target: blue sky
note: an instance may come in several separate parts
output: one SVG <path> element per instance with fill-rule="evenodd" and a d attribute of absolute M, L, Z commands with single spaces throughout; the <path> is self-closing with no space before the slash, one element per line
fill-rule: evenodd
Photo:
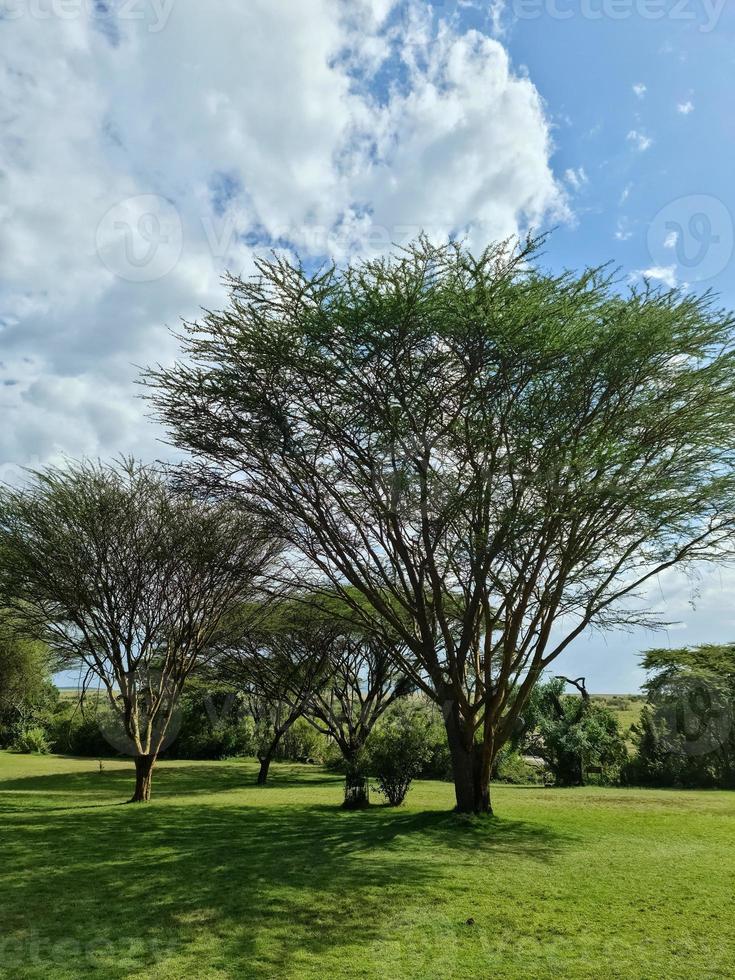
<path fill-rule="evenodd" d="M 0 477 L 17 480 L 21 467 L 86 455 L 107 457 L 124 451 L 149 460 L 168 455 L 134 388 L 138 365 L 173 358 L 175 350 L 166 328 L 222 301 L 220 277 L 225 268 L 248 274 L 258 253 L 272 246 L 310 262 L 379 252 L 424 230 L 438 239 L 461 233 L 472 246 L 529 229 L 554 229 L 544 259 L 555 268 L 612 262 L 626 279 L 716 292 L 733 308 L 734 126 L 732 107 L 735 7 L 720 0 L 451 0 L 432 6 L 420 0 L 218 0 L 0 0 L 0 99 L 4 114 L 0 138 L 0 413 Z M 641 682 L 637 654 L 652 642 L 677 644 L 735 638 L 735 574 L 703 568 L 696 582 L 671 574 L 656 583 L 648 599 L 675 623 L 666 634 L 595 635 L 578 641 L 559 665 L 566 673 L 586 674 L 594 691 L 630 691 Z"/>

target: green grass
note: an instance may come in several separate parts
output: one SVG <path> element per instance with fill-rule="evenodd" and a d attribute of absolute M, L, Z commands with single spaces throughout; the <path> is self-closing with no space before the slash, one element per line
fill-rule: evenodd
<path fill-rule="evenodd" d="M 616 717 L 622 732 L 627 735 L 630 731 L 631 726 L 639 722 L 642 709 L 646 702 L 646 696 L 640 695 L 592 695 L 592 700 L 604 706 Z"/>
<path fill-rule="evenodd" d="M 364 812 L 342 813 L 340 780 L 310 767 L 274 766 L 272 787 L 256 789 L 254 763 L 163 763 L 159 768 L 150 806 L 121 806 L 131 785 L 129 764 L 107 762 L 101 775 L 95 760 L 0 755 L 0 975 L 15 978 L 130 977 L 419 978 L 542 977 L 711 978 L 735 975 L 732 929 L 735 874 L 735 794 L 722 793 L 496 787 L 496 819 L 467 821 L 451 815 L 452 787 L 443 783 L 420 782 L 399 811 L 376 805 Z"/>

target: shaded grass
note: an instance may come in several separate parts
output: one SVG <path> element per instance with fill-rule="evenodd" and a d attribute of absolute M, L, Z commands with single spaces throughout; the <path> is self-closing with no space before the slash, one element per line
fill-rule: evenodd
<path fill-rule="evenodd" d="M 100 775 L 95 761 L 0 755 L 0 975 L 18 977 L 485 977 L 727 977 L 735 973 L 732 933 L 735 812 L 734 794 L 498 787 L 495 795 L 499 818 L 467 821 L 449 813 L 453 790 L 443 783 L 419 783 L 399 811 L 377 805 L 357 814 L 340 811 L 341 780 L 311 767 L 275 765 L 271 787 L 253 787 L 256 766 L 251 762 L 161 764 L 154 785 L 155 800 L 149 806 L 120 807 L 131 791 L 130 764 L 108 762 Z"/>

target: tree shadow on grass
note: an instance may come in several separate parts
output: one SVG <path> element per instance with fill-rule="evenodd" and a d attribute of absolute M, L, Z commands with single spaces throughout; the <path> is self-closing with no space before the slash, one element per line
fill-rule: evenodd
<path fill-rule="evenodd" d="M 302 785 L 302 793 L 269 794 L 253 789 L 236 805 L 223 796 L 201 802 L 185 788 L 196 777 L 210 794 L 230 785 L 224 767 L 167 768 L 166 793 L 181 796 L 160 806 L 124 807 L 112 805 L 86 809 L 85 794 L 100 785 L 95 774 L 66 774 L 65 792 L 78 796 L 79 806 L 52 810 L 14 808 L 3 851 L 0 916 L 8 933 L 37 929 L 51 943 L 64 939 L 139 939 L 148 950 L 163 941 L 177 954 L 204 943 L 215 967 L 232 976 L 282 976 L 297 968 L 304 956 L 316 958 L 340 946 L 363 948 L 396 927 L 395 914 L 416 904 L 428 888 L 440 898 L 448 865 L 475 867 L 504 853 L 548 863 L 567 841 L 547 828 L 503 819 L 464 821 L 447 812 L 379 808 L 347 813 L 334 805 L 310 803 L 310 784 Z M 104 976 L 129 976 L 131 966 L 111 960 L 104 965 Z M 80 963 L 71 975 L 84 975 L 86 963 Z"/>
<path fill-rule="evenodd" d="M 174 761 L 155 767 L 153 782 L 153 799 L 185 796 L 204 795 L 248 789 L 279 789 L 296 788 L 305 789 L 310 786 L 341 786 L 344 777 L 327 773 L 319 768 L 305 765 L 279 764 L 273 765 L 266 788 L 256 787 L 257 763 L 213 765 L 207 763 L 178 765 Z M 124 803 L 130 796 L 134 787 L 135 773 L 132 760 L 115 760 L 114 767 L 103 761 L 103 770 L 99 772 L 97 760 L 90 759 L 89 771 L 74 771 L 34 776 L 24 776 L 0 781 L 0 811 L 14 808 L 12 794 L 60 794 L 70 798 L 70 806 L 77 807 L 75 800 L 82 793 L 103 794 L 110 797 L 110 803 L 116 795 Z"/>

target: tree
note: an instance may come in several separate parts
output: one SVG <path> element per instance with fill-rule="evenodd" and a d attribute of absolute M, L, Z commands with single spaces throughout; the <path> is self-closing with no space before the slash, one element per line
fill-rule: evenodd
<path fill-rule="evenodd" d="M 414 690 L 414 684 L 396 664 L 400 654 L 394 644 L 386 644 L 385 637 L 373 637 L 358 628 L 343 625 L 333 636 L 328 651 L 328 682 L 313 691 L 308 701 L 306 717 L 319 732 L 333 739 L 340 750 L 346 767 L 345 805 L 360 806 L 368 802 L 364 751 L 366 743 L 376 724 L 391 705 Z"/>
<path fill-rule="evenodd" d="M 735 421 L 734 319 L 705 298 L 643 288 L 623 294 L 605 269 L 554 275 L 537 268 L 539 242 L 492 246 L 475 258 L 455 243 L 439 248 L 422 239 L 399 255 L 311 273 L 280 258 L 261 262 L 253 280 L 228 277 L 229 306 L 184 326 L 184 362 L 149 371 L 145 383 L 174 444 L 194 454 L 188 477 L 197 485 L 246 502 L 282 531 L 290 545 L 291 574 L 322 575 L 329 589 L 341 592 L 370 631 L 398 636 L 406 655 L 404 669 L 443 710 L 452 759 L 458 810 L 490 813 L 489 781 L 492 765 L 540 675 L 586 628 L 655 623 L 632 599 L 660 570 L 723 555 L 733 528 Z"/>
<path fill-rule="evenodd" d="M 397 666 L 394 645 L 367 635 L 355 618 L 352 608 L 337 597 L 302 593 L 270 607 L 259 619 L 258 628 L 248 631 L 236 648 L 225 651 L 212 666 L 217 676 L 239 686 L 245 697 L 261 737 L 259 785 L 266 783 L 270 763 L 282 739 L 301 716 L 319 732 L 335 741 L 345 761 L 348 786 L 351 780 L 362 782 L 361 753 L 375 724 L 394 701 L 409 692 L 413 686 Z"/>
<path fill-rule="evenodd" d="M 34 473 L 25 487 L 5 489 L 0 498 L 0 594 L 27 635 L 47 643 L 62 665 L 80 664 L 103 685 L 119 728 L 106 734 L 122 749 L 135 756 L 136 784 L 131 803 L 149 800 L 154 763 L 167 738 L 181 691 L 191 672 L 243 628 L 238 610 L 255 595 L 259 578 L 275 548 L 256 522 L 233 507 L 173 493 L 165 476 L 132 460 L 117 466 L 86 462 Z"/>
<path fill-rule="evenodd" d="M 223 651 L 212 665 L 210 672 L 238 688 L 255 723 L 256 728 L 257 756 L 260 764 L 257 785 L 266 785 L 271 763 L 282 741 L 297 720 L 303 716 L 315 689 L 322 684 L 329 664 L 329 646 L 333 632 L 327 625 L 310 619 L 307 610 L 290 600 L 259 617 L 258 627 L 242 634 L 237 643 Z"/>
<path fill-rule="evenodd" d="M 58 695 L 51 680 L 50 660 L 48 651 L 43 644 L 31 642 L 20 634 L 18 626 L 9 615 L 0 613 L 0 744 L 7 746 L 38 721 L 40 712 L 52 707 Z"/>
<path fill-rule="evenodd" d="M 387 799 L 391 806 L 400 806 L 404 801 L 411 784 L 431 758 L 433 748 L 430 735 L 430 722 L 423 711 L 419 710 L 392 714 L 371 736 L 368 744 L 369 750 L 370 769 L 377 781 L 379 790 Z"/>
<path fill-rule="evenodd" d="M 570 680 L 564 677 L 555 677 L 536 687 L 522 713 L 524 733 L 521 744 L 522 750 L 543 760 L 560 786 L 580 786 L 585 784 L 588 767 L 595 766 L 608 778 L 617 777 L 627 757 L 626 745 L 617 721 L 610 711 L 592 701 L 586 689 L 584 678 Z M 578 695 L 564 694 L 567 684 L 577 688 Z"/>
<path fill-rule="evenodd" d="M 735 644 L 704 644 L 680 649 L 651 649 L 644 654 L 642 664 L 650 674 L 646 686 L 648 701 L 634 730 L 638 753 L 630 768 L 632 780 L 651 784 L 735 788 Z"/>

